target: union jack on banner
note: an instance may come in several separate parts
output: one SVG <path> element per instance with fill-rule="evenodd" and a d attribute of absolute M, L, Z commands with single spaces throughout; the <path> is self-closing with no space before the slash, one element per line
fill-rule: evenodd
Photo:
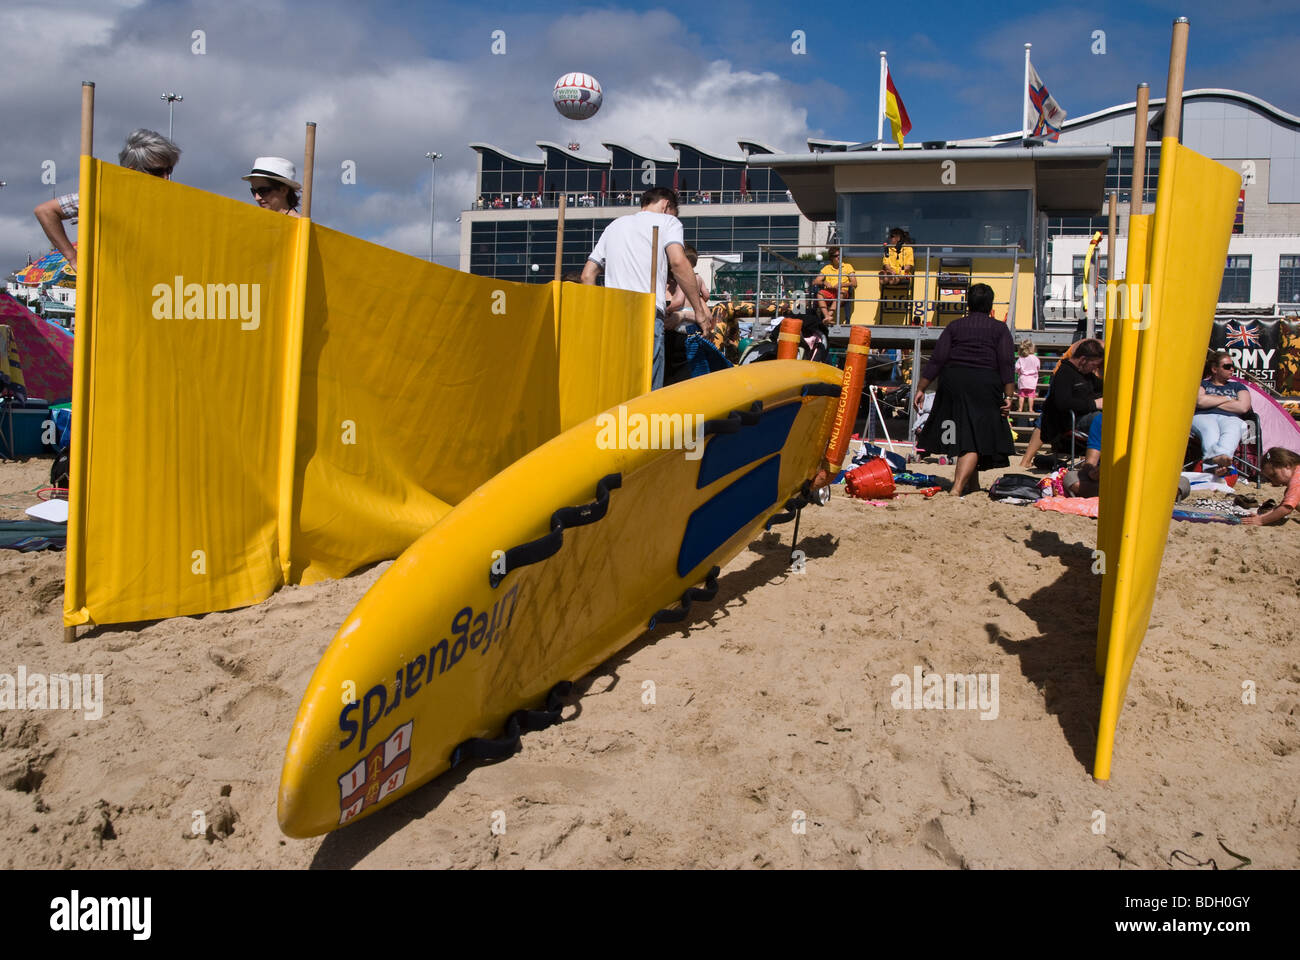
<path fill-rule="evenodd" d="M 1239 321 L 1235 323 L 1230 321 L 1225 325 L 1226 343 L 1227 347 L 1255 348 L 1260 346 L 1259 333 L 1255 321 Z"/>

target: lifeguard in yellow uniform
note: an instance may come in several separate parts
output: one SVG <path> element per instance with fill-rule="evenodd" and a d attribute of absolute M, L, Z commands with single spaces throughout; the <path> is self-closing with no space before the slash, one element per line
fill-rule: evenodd
<path fill-rule="evenodd" d="M 826 256 L 829 262 L 824 265 L 814 281 L 814 286 L 819 288 L 819 305 L 823 319 L 828 325 L 836 322 L 837 306 L 843 305 L 843 323 L 850 323 L 857 284 L 856 272 L 852 265 L 842 262 L 840 248 L 836 246 L 828 247 Z"/>
<path fill-rule="evenodd" d="M 882 269 L 879 275 L 881 286 L 903 286 L 909 284 L 914 271 L 914 254 L 910 245 L 911 237 L 904 229 L 897 227 L 890 231 L 882 260 Z"/>

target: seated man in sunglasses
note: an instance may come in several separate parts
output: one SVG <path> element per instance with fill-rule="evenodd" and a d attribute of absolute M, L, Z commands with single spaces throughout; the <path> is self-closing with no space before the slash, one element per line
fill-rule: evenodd
<path fill-rule="evenodd" d="M 129 135 L 118 157 L 121 166 L 169 180 L 182 151 L 171 140 L 152 130 L 138 129 Z M 34 214 L 51 243 L 67 260 L 74 272 L 77 264 L 76 249 L 68 238 L 63 222 L 77 219 L 79 215 L 79 193 L 71 193 L 43 202 L 35 208 Z"/>
<path fill-rule="evenodd" d="M 252 171 L 241 179 L 250 182 L 250 191 L 258 204 L 265 209 L 295 217 L 300 216 L 298 209 L 302 186 L 294 178 L 296 173 L 294 164 L 285 158 L 275 157 L 258 157 L 255 162 Z"/>
<path fill-rule="evenodd" d="M 1232 356 L 1227 351 L 1219 350 L 1214 353 L 1209 361 L 1199 388 L 1195 413 L 1192 420 L 1192 429 L 1202 444 L 1202 459 L 1216 463 L 1215 475 L 1225 475 L 1231 466 L 1233 456 L 1243 436 L 1245 423 L 1241 416 L 1251 411 L 1250 392 L 1242 382 L 1231 379 L 1234 368 Z"/>

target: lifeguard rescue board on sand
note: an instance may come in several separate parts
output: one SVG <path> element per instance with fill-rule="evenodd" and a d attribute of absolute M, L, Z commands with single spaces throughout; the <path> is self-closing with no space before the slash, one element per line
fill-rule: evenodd
<path fill-rule="evenodd" d="M 289 738 L 277 802 L 280 828 L 293 838 L 318 835 L 368 816 L 444 772 L 485 740 L 500 736 L 512 713 L 539 707 L 558 683 L 579 679 L 645 630 L 658 612 L 689 604 L 690 591 L 743 549 L 814 475 L 827 445 L 839 394 L 840 371 L 828 365 L 791 360 L 736 367 L 637 397 L 552 439 L 483 484 L 396 560 L 344 621 L 310 680 Z M 672 433 L 672 414 L 692 427 Z M 659 433 L 658 450 L 644 448 Z"/>

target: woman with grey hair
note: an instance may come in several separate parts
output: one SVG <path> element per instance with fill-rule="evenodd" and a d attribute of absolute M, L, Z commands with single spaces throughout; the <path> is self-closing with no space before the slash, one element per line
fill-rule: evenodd
<path fill-rule="evenodd" d="M 132 131 L 118 157 L 121 166 L 166 179 L 170 178 L 182 152 L 173 141 L 154 131 L 142 128 Z M 79 193 L 71 193 L 44 202 L 35 208 L 34 213 L 51 244 L 66 258 L 70 267 L 75 270 L 77 263 L 76 249 L 67 237 L 63 221 L 76 219 L 79 212 Z"/>

